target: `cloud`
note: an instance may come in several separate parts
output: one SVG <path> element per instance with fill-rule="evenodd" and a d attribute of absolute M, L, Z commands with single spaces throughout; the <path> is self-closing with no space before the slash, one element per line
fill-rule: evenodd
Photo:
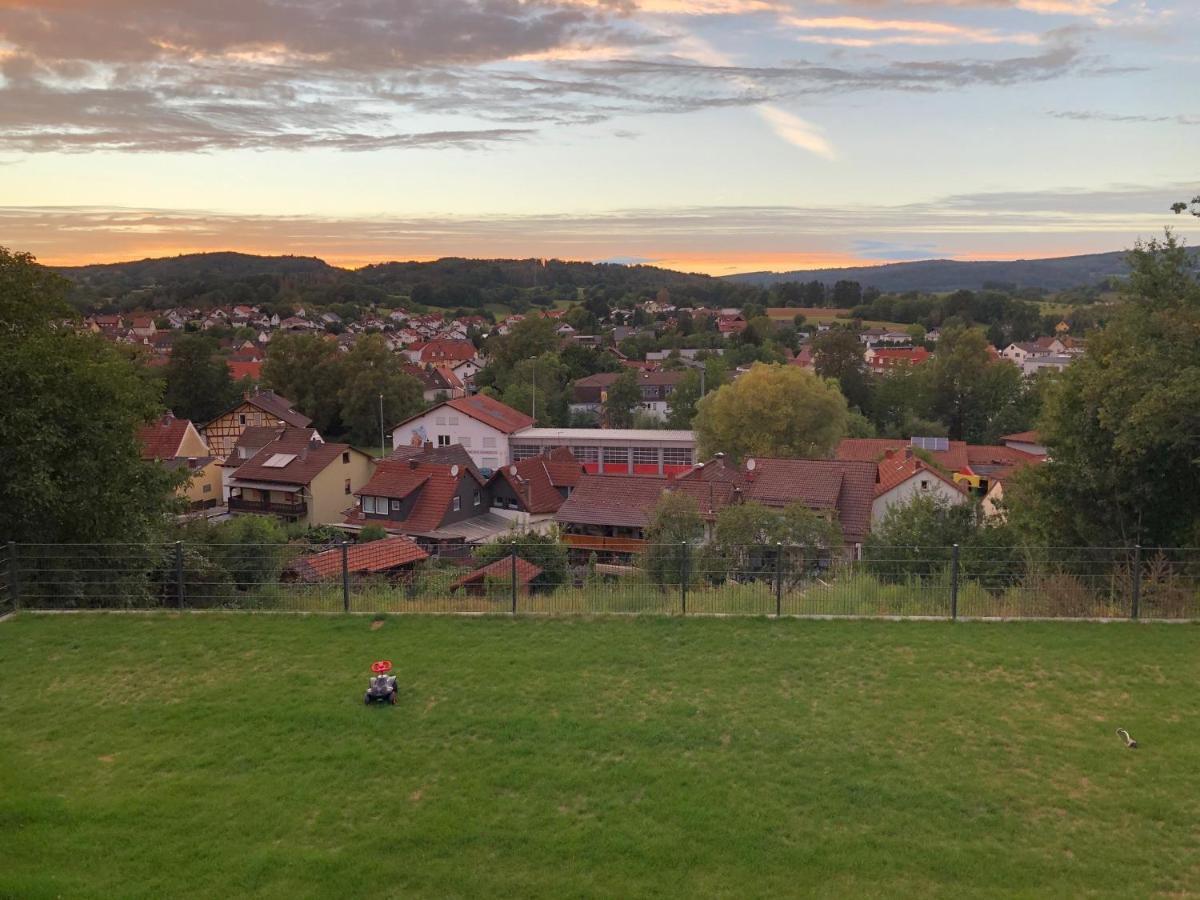
<path fill-rule="evenodd" d="M 928 46 L 951 44 L 991 44 L 1004 43 L 1037 44 L 1042 40 L 1038 35 L 1027 33 L 1003 33 L 990 28 L 971 27 L 944 22 L 901 19 L 880 19 L 852 16 L 804 17 L 789 15 L 781 17 L 782 24 L 803 32 L 793 36 L 796 40 L 815 43 L 827 43 L 856 47 L 866 47 L 896 44 L 912 44 Z M 860 35 L 867 32 L 871 37 L 829 36 L 830 31 Z"/>
<path fill-rule="evenodd" d="M 828 159 L 836 159 L 836 154 L 832 146 L 817 127 L 794 114 L 771 104 L 765 104 L 756 109 L 775 133 L 788 142 L 796 146 Z"/>
<path fill-rule="evenodd" d="M 777 65 L 743 66 L 712 50 L 676 23 L 683 18 L 725 15 L 789 15 L 812 41 L 852 44 L 1025 41 L 1023 36 L 936 22 L 855 16 L 797 17 L 783 0 L 403 0 L 109 0 L 0 0 L 0 91 L 0 152 L 279 150 L 325 148 L 359 151 L 419 147 L 480 149 L 532 138 L 547 126 L 600 124 L 617 117 L 670 114 L 753 106 L 777 135 L 798 147 L 831 159 L 834 147 L 818 126 L 797 114 L 794 107 L 810 97 L 868 91 L 947 91 L 1113 72 L 1101 58 L 1088 56 L 1071 32 L 1049 33 L 1036 53 L 1001 58 L 879 61 L 878 57 L 848 56 L 835 65 L 806 60 Z"/>
<path fill-rule="evenodd" d="M 1200 125 L 1200 115 L 1189 115 L 1185 114 L 1171 115 L 1131 114 L 1112 113 L 1096 111 L 1049 111 L 1049 115 L 1056 118 L 1081 121 L 1103 121 L 1121 123 L 1166 123 L 1182 125 Z"/>

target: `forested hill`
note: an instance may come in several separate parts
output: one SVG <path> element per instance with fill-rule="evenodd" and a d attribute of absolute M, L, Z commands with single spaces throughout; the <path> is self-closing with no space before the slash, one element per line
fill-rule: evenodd
<path fill-rule="evenodd" d="M 666 287 L 674 297 L 698 303 L 736 301 L 748 288 L 701 275 L 692 275 L 654 267 L 552 260 L 496 260 L 445 258 L 430 262 L 389 262 L 354 270 L 339 268 L 313 257 L 263 256 L 225 252 L 54 269 L 74 282 L 73 300 L 80 309 L 126 310 L 136 308 L 164 309 L 180 305 L 204 307 L 236 303 L 279 304 L 349 305 L 409 303 L 433 307 L 475 309 L 491 303 L 548 305 L 559 299 L 577 299 L 582 288 L 615 300 L 631 293 L 645 298 Z"/>
<path fill-rule="evenodd" d="M 872 266 L 786 272 L 782 273 L 760 272 L 728 276 L 727 280 L 737 283 L 764 286 L 790 281 L 819 281 L 829 284 L 844 280 L 858 282 L 864 287 L 874 287 L 884 292 L 978 290 L 993 286 L 1005 286 L 1013 288 L 1033 288 L 1055 291 L 1095 285 L 1108 279 L 1128 275 L 1125 251 L 1042 259 L 1003 261 L 981 261 L 927 260 Z"/>

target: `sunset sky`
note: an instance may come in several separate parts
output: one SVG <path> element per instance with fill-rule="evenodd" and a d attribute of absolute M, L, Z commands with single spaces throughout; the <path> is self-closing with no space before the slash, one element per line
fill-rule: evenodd
<path fill-rule="evenodd" d="M 1171 225 L 1195 244 L 1200 220 L 1171 216 L 1169 204 L 1200 192 L 1200 2 L 1192 0 L 214 0 L 0 0 L 0 244 L 34 253 L 48 264 L 98 262 L 216 249 L 315 255 L 343 265 L 444 256 L 552 257 L 650 263 L 717 274 L 942 257 L 969 259 L 1040 257 L 1122 249 Z"/>

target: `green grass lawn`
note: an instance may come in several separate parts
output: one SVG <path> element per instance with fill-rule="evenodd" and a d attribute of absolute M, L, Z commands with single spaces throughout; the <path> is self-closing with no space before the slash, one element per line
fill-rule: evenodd
<path fill-rule="evenodd" d="M 581 619 L 207 615 L 21 615 L 0 624 L 0 897 L 444 897 L 1111 896 L 1196 895 L 1200 884 L 1200 631 L 1196 626 L 1058 623 L 975 624 L 664 618 Z M 364 708 L 360 702 L 370 661 L 392 658 L 405 689 L 399 706 Z M 1127 726 L 1142 748 L 1128 751 L 1113 732 Z"/>

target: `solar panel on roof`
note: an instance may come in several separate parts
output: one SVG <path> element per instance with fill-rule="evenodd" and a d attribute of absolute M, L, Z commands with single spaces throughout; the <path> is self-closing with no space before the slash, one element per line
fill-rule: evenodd
<path fill-rule="evenodd" d="M 910 440 L 910 446 L 932 452 L 944 452 L 949 450 L 949 439 L 941 437 L 912 437 Z"/>

